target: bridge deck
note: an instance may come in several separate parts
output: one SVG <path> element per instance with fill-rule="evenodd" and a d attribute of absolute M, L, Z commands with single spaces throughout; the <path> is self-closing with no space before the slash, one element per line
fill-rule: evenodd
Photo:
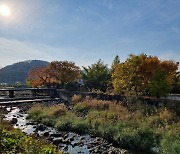
<path fill-rule="evenodd" d="M 52 101 L 52 99 L 50 98 L 47 98 L 43 99 L 36 99 L 26 100 L 22 100 L 8 101 L 0 102 L 1 107 L 2 106 L 5 105 L 12 105 L 24 103 L 28 103 L 39 102 Z"/>
<path fill-rule="evenodd" d="M 0 89 L 0 92 L 7 91 L 30 91 L 34 90 L 39 91 L 51 91 L 56 89 L 53 88 L 7 88 L 3 89 Z"/>

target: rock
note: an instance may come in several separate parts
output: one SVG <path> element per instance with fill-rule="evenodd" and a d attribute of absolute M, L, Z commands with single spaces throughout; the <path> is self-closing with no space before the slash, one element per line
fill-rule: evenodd
<path fill-rule="evenodd" d="M 26 125 L 34 125 L 34 123 L 32 122 L 27 122 Z"/>
<path fill-rule="evenodd" d="M 68 149 L 68 145 L 65 145 L 64 148 L 65 151 L 69 150 Z"/>
<path fill-rule="evenodd" d="M 52 141 L 53 141 L 54 138 L 53 138 L 49 136 L 48 138 L 47 136 L 47 140 Z"/>
<path fill-rule="evenodd" d="M 55 144 L 58 144 L 64 142 L 63 138 L 61 137 L 57 137 L 59 138 L 53 138 L 52 142 Z"/>
<path fill-rule="evenodd" d="M 75 137 L 73 136 L 68 138 L 70 139 L 68 140 L 73 141 Z"/>
<path fill-rule="evenodd" d="M 45 137 L 49 136 L 49 132 L 46 132 L 43 134 Z"/>
<path fill-rule="evenodd" d="M 66 145 L 67 144 L 71 143 L 70 139 L 68 138 L 67 138 L 63 141 Z"/>
<path fill-rule="evenodd" d="M 62 133 L 54 133 L 49 135 L 52 137 L 61 137 L 62 135 Z"/>
<path fill-rule="evenodd" d="M 89 144 L 88 143 L 87 148 L 90 149 L 95 146 L 93 144 Z"/>
<path fill-rule="evenodd" d="M 42 124 L 38 124 L 40 125 L 37 125 L 36 130 L 43 131 L 46 129 L 46 128 L 47 127 Z"/>
<path fill-rule="evenodd" d="M 16 124 L 18 120 L 16 119 L 18 118 L 11 118 L 13 119 L 9 122 L 12 124 Z"/>
<path fill-rule="evenodd" d="M 33 128 L 36 128 L 38 126 L 34 125 Z"/>
<path fill-rule="evenodd" d="M 65 133 L 63 136 L 64 140 L 65 139 L 68 137 L 68 133 Z"/>
<path fill-rule="evenodd" d="M 78 146 L 78 143 L 76 142 L 71 144 L 73 148 L 76 146 Z"/>
<path fill-rule="evenodd" d="M 21 109 L 20 108 L 19 113 L 23 113 L 25 112 Z"/>

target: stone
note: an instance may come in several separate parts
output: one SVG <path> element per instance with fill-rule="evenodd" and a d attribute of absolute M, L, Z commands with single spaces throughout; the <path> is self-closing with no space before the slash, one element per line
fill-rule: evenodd
<path fill-rule="evenodd" d="M 18 118 L 11 118 L 13 119 L 9 122 L 12 124 L 16 124 L 18 120 L 16 119 Z"/>
<path fill-rule="evenodd" d="M 49 135 L 52 137 L 61 137 L 62 135 L 62 133 L 54 133 Z"/>
<path fill-rule="evenodd" d="M 19 113 L 23 113 L 25 112 L 21 109 L 20 108 Z"/>
<path fill-rule="evenodd" d="M 55 144 L 58 144 L 64 142 L 63 138 L 61 137 L 57 137 L 59 138 L 53 138 L 52 142 Z"/>
<path fill-rule="evenodd" d="M 70 144 L 72 142 L 68 139 L 70 138 L 67 138 L 62 141 L 66 144 Z"/>
<path fill-rule="evenodd" d="M 38 126 L 34 125 L 33 128 L 36 128 Z"/>
<path fill-rule="evenodd" d="M 49 132 L 44 132 L 44 134 L 42 134 L 46 137 L 49 136 Z"/>
<path fill-rule="evenodd" d="M 46 128 L 47 127 L 42 124 L 38 124 L 40 125 L 37 125 L 36 130 L 43 131 L 46 129 Z"/>

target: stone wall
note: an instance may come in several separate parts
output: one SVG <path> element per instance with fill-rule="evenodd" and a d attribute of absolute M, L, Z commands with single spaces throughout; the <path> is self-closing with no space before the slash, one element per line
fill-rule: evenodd
<path fill-rule="evenodd" d="M 66 101 L 71 102 L 71 99 L 74 94 L 79 95 L 80 95 L 85 98 L 86 97 L 94 98 L 95 99 L 102 100 L 115 101 L 120 103 L 124 105 L 125 106 L 135 105 L 144 104 L 151 105 L 155 106 L 159 108 L 162 107 L 166 107 L 169 109 L 173 110 L 179 114 L 180 116 L 180 100 L 172 100 L 164 98 L 156 99 L 158 98 L 146 97 L 137 97 L 139 98 L 131 97 L 127 97 L 119 95 L 110 95 L 101 93 L 101 94 L 89 92 L 71 92 L 64 90 L 57 90 L 57 97 L 64 99 Z"/>

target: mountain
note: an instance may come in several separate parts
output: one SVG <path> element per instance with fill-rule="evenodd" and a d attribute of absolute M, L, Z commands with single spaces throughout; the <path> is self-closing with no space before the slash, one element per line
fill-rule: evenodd
<path fill-rule="evenodd" d="M 14 84 L 14 83 L 18 82 L 25 83 L 25 81 L 27 77 L 29 70 L 30 70 L 34 67 L 39 67 L 46 66 L 50 63 L 46 61 L 36 60 L 29 60 L 27 61 L 20 62 L 10 65 L 9 65 L 5 67 L 0 69 L 0 83 Z"/>

